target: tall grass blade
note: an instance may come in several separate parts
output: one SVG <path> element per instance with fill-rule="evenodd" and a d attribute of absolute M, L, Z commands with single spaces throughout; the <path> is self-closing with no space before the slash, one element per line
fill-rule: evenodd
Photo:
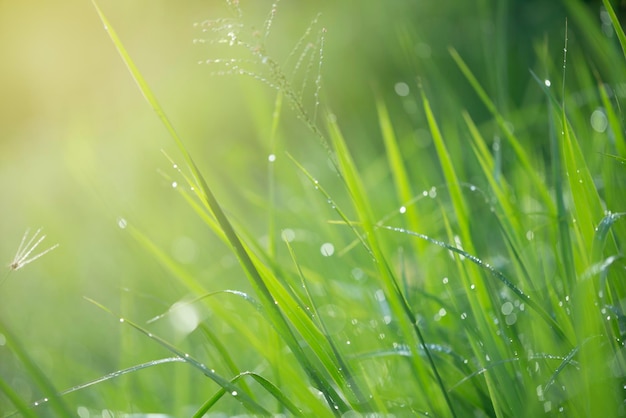
<path fill-rule="evenodd" d="M 554 207 L 548 191 L 545 186 L 545 182 L 541 179 L 536 170 L 530 162 L 530 158 L 519 141 L 511 131 L 504 118 L 472 72 L 456 50 L 450 47 L 449 52 L 459 68 L 481 100 L 494 117 L 499 127 L 502 131 L 507 141 L 511 146 L 516 156 L 541 197 L 544 204 L 552 211 Z"/>
<path fill-rule="evenodd" d="M 341 173 L 351 196 L 370 248 L 374 256 L 374 261 L 380 276 L 385 293 L 399 322 L 405 338 L 412 338 L 409 345 L 413 351 L 419 347 L 424 348 L 430 370 L 435 378 L 436 384 L 450 415 L 456 416 L 455 410 L 444 383 L 418 324 L 414 314 L 386 260 L 380 244 L 382 240 L 376 234 L 373 214 L 360 176 L 336 121 L 329 120 L 329 132 L 336 154 Z M 419 378 L 419 382 L 424 392 L 418 395 L 427 397 L 426 402 L 432 406 L 440 403 L 434 402 L 438 394 L 432 390 L 427 382 L 429 378 L 427 370 L 421 363 L 416 355 L 411 355 L 411 364 Z"/>
<path fill-rule="evenodd" d="M 626 57 L 626 35 L 622 28 L 621 23 L 614 10 L 611 4 L 610 0 L 602 0 L 604 6 L 609 15 L 612 25 L 619 40 L 625 59 Z"/>
<path fill-rule="evenodd" d="M 250 254 L 241 240 L 206 181 L 169 120 L 121 42 L 119 38 L 94 0 L 93 3 L 108 33 L 143 95 L 153 108 L 175 142 L 178 147 L 202 192 L 202 201 L 210 209 L 242 266 L 255 290 L 258 294 L 269 318 L 279 334 L 286 342 L 304 369 L 316 386 L 322 391 L 332 410 L 338 414 L 347 412 L 350 408 L 336 391 L 334 387 L 312 363 L 302 348 L 287 320 L 284 316 L 258 270 Z M 274 66 L 278 65 L 270 62 Z"/>

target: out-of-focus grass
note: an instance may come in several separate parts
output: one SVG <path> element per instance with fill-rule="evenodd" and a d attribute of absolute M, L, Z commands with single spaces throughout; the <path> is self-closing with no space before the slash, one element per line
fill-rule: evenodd
<path fill-rule="evenodd" d="M 616 410 L 623 357 L 623 264 L 620 251 L 626 225 L 615 212 L 624 212 L 624 145 L 621 112 L 624 62 L 615 41 L 602 34 L 602 23 L 577 2 L 529 2 L 438 2 L 437 7 L 412 3 L 312 2 L 280 2 L 266 46 L 280 63 L 319 10 L 323 13 L 316 30 L 326 26 L 322 97 L 337 119 L 330 127 L 340 178 L 310 129 L 298 122 L 285 94 L 280 115 L 274 113 L 275 93 L 255 79 L 211 76 L 212 66 L 196 62 L 246 54 L 246 50 L 192 44 L 194 38 L 207 37 L 192 23 L 228 15 L 224 3 L 102 3 L 103 9 L 210 185 L 254 263 L 246 269 L 264 280 L 306 350 L 299 354 L 273 315 L 260 315 L 250 298 L 267 303 L 252 290 L 239 263 L 221 237 L 224 227 L 210 218 L 214 208 L 195 201 L 182 176 L 162 154 L 162 148 L 186 174 L 185 163 L 123 67 L 90 4 L 75 2 L 53 10 L 32 8 L 28 3 L 2 7 L 3 55 L 0 166 L 1 253 L 9 263 L 25 228 L 43 226 L 58 250 L 12 274 L 0 289 L 0 313 L 5 334 L 0 347 L 0 378 L 26 403 L 118 370 L 186 352 L 194 361 L 143 368 L 62 397 L 64 403 L 37 408 L 36 414 L 61 414 L 65 408 L 101 416 L 103 409 L 130 412 L 162 412 L 185 417 L 205 406 L 234 415 L 245 410 L 235 397 L 221 395 L 195 361 L 201 361 L 227 379 L 249 370 L 270 381 L 306 412 L 333 414 L 308 386 L 343 394 L 337 408 L 395 413 L 482 414 L 487 416 L 584 415 Z M 243 375 L 235 382 L 251 411 L 284 411 L 288 404 L 262 380 Z M 121 324 L 82 298 L 83 294 L 175 345 L 171 347 Z M 242 4 L 246 24 L 262 28 L 271 3 Z M 560 92 L 565 14 L 570 17 L 565 97 Z M 313 108 L 314 65 L 303 100 L 307 112 Z M 47 378 L 27 366 L 14 353 L 27 354 Z M 548 95 L 526 70 L 552 82 Z M 300 366 L 322 372 L 309 383 Z M 2 413 L 20 406 L 0 396 Z M 326 108 L 320 107 L 318 123 L 324 132 Z M 490 268 L 473 265 L 468 255 L 475 255 Z M 176 192 L 186 190 L 195 208 Z M 194 209 L 218 232 L 213 235 Z M 225 288 L 246 293 L 214 293 Z M 189 306 L 175 302 L 201 298 Z M 281 234 L 296 241 L 284 244 Z"/>

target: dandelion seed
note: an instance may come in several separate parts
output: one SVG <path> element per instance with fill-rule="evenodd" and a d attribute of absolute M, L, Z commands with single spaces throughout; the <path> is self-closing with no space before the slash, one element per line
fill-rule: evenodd
<path fill-rule="evenodd" d="M 30 229 L 27 229 L 24 234 L 13 261 L 8 266 L 10 270 L 17 270 L 34 261 L 51 251 L 60 245 L 56 244 L 40 253 L 29 258 L 30 255 L 46 237 L 46 235 L 38 236 L 41 232 L 41 228 L 39 228 L 26 244 L 26 242 Z"/>

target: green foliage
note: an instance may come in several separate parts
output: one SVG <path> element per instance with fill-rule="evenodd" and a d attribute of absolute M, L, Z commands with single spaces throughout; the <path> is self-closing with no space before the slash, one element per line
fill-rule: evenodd
<path fill-rule="evenodd" d="M 536 62 L 523 80 L 526 100 L 508 100 L 489 60 L 476 69 L 453 44 L 447 48 L 447 64 L 426 65 L 407 59 L 407 74 L 421 73 L 417 80 L 396 84 L 397 97 L 377 93 L 371 104 L 378 131 L 363 133 L 320 104 L 323 64 L 334 59 L 324 53 L 325 33 L 316 18 L 283 62 L 269 52 L 280 5 L 274 4 L 261 29 L 251 29 L 237 0 L 226 2 L 233 17 L 201 23 L 211 37 L 202 43 L 234 46 L 243 57 L 210 59 L 220 76 L 249 77 L 276 94 L 273 106 L 256 98 L 269 96 L 250 84 L 252 117 L 267 154 L 240 149 L 241 159 L 267 157 L 267 165 L 258 180 L 229 191 L 236 196 L 220 196 L 219 182 L 191 143 L 183 140 L 120 37 L 97 4 L 93 5 L 137 86 L 176 146 L 182 163 L 165 154 L 173 169 L 163 175 L 200 222 L 187 233 L 206 243 L 205 255 L 218 248 L 235 256 L 233 268 L 216 266 L 204 275 L 180 262 L 159 243 L 159 229 L 143 228 L 138 220 L 118 220 L 125 236 L 162 268 L 143 292 L 124 293 L 117 304 L 91 293 L 85 299 L 114 317 L 125 330 L 118 344 L 104 344 L 124 355 L 136 349 L 135 363 L 113 362 L 112 371 L 63 391 L 36 366 L 18 337 L 0 322 L 5 348 L 25 367 L 25 374 L 45 399 L 32 404 L 11 387 L 10 378 L 0 374 L 3 416 L 36 416 L 39 412 L 70 416 L 74 408 L 105 408 L 114 411 L 204 416 L 214 413 L 303 416 L 450 416 L 454 417 L 625 416 L 626 267 L 622 247 L 626 234 L 625 147 L 622 107 L 626 63 L 615 42 L 601 33 L 578 2 L 564 2 L 574 19 L 564 23 L 563 39 L 534 39 Z M 399 51 L 409 45 L 424 45 L 405 21 L 395 33 Z M 623 51 L 626 39 L 608 0 L 602 1 Z M 117 396 L 111 380 L 132 379 L 127 398 Z M 441 75 L 444 70 L 463 80 L 468 89 L 462 94 Z M 593 53 L 611 57 L 615 70 L 593 64 Z M 602 42 L 589 51 L 569 41 L 587 38 Z M 503 72 L 507 47 L 499 46 L 493 59 Z M 287 139 L 294 132 L 315 145 L 296 147 Z M 147 300 L 158 293 L 158 315 Z M 148 372 L 154 372 L 161 385 L 151 386 Z M 469 102 L 482 104 L 487 113 L 475 111 Z M 165 281 L 175 291 L 157 293 Z M 382 153 L 363 144 L 375 141 Z M 182 209 L 171 218 L 188 216 Z M 158 374 L 164 366 L 174 374 Z M 506 10 L 499 8 L 499 26 Z"/>

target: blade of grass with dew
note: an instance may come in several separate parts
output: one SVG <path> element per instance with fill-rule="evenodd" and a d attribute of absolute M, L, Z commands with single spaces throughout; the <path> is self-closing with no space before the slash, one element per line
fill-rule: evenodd
<path fill-rule="evenodd" d="M 345 358 L 332 338 L 328 338 L 328 342 L 337 361 L 338 367 L 341 371 L 347 382 L 351 382 L 346 389 L 350 391 L 356 399 L 357 404 L 362 408 L 366 408 L 370 402 L 365 396 L 357 381 L 354 378 L 354 374 L 352 368 L 345 360 Z M 322 320 L 317 306 L 309 291 L 308 285 L 300 264 L 297 259 L 295 252 L 289 242 L 285 240 L 286 245 L 292 261 L 294 264 L 300 278 L 302 286 L 305 291 L 311 310 L 310 316 L 311 320 L 317 319 L 317 325 L 325 335 L 330 335 L 327 328 Z M 368 387 L 368 392 L 371 392 Z"/>
<path fill-rule="evenodd" d="M 321 390 L 330 406 L 337 413 L 345 413 L 350 409 L 344 401 L 335 390 L 331 383 L 327 381 L 322 373 L 314 367 L 300 345 L 289 324 L 278 306 L 249 254 L 207 183 L 173 126 L 167 117 L 138 69 L 133 62 L 116 33 L 94 0 L 93 3 L 104 25 L 106 30 L 142 93 L 155 111 L 179 149 L 200 188 L 203 203 L 210 209 L 227 238 L 241 265 L 255 290 L 259 295 L 273 326 L 289 346 L 295 356 L 317 388 Z"/>
<path fill-rule="evenodd" d="M 566 266 L 567 275 L 574 275 L 576 271 L 581 272 L 588 268 L 591 262 L 589 257 L 592 253 L 592 246 L 596 222 L 603 216 L 602 204 L 592 177 L 572 128 L 568 121 L 564 107 L 560 106 L 552 111 L 560 113 L 561 143 L 552 146 L 553 152 L 558 156 L 553 163 L 556 182 L 555 187 L 557 200 L 558 216 L 561 221 L 570 217 L 566 211 L 561 181 L 562 175 L 559 170 L 563 161 L 564 168 L 567 175 L 570 192 L 573 202 L 575 221 L 574 230 L 578 236 L 576 242 L 578 248 L 576 260 L 579 268 L 574 269 L 575 262 L 573 254 L 566 248 L 561 248 Z M 562 243 L 572 249 L 572 246 L 568 241 L 568 222 L 560 226 Z M 541 82 L 540 85 L 554 107 L 556 100 L 552 94 Z M 551 133 L 551 141 L 553 140 L 552 135 L 557 136 L 552 128 Z M 538 78 L 533 73 L 533 77 L 539 82 Z M 575 277 L 570 276 L 570 280 L 575 280 Z"/>
<path fill-rule="evenodd" d="M 613 135 L 615 140 L 615 149 L 618 154 L 622 156 L 621 159 L 623 163 L 625 161 L 623 156 L 626 156 L 626 140 L 621 125 L 621 120 L 617 113 L 621 113 L 621 109 L 616 109 L 609 97 L 609 93 L 607 90 L 607 85 L 600 80 L 599 76 L 595 76 L 598 80 L 598 89 L 603 107 L 607 118 L 611 135 Z"/>
<path fill-rule="evenodd" d="M 182 283 L 184 287 L 198 295 L 195 300 L 203 299 L 208 295 L 212 296 L 226 291 L 220 291 L 207 293 L 205 289 L 197 283 L 194 277 L 181 267 L 144 235 L 131 226 L 130 230 L 141 245 L 154 255 L 155 259 Z M 211 303 L 210 308 L 221 318 L 237 331 L 241 335 L 245 337 L 251 347 L 253 347 L 266 358 L 271 358 L 271 353 L 266 351 L 270 349 L 264 342 L 259 339 L 257 330 L 250 329 L 246 324 L 232 318 L 232 314 L 219 303 Z M 321 358 L 325 360 L 325 364 L 332 363 L 327 357 L 319 353 L 324 351 L 319 347 L 321 340 L 321 336 L 311 331 L 310 326 L 305 333 L 302 329 L 301 310 L 292 307 L 291 312 L 295 312 L 294 316 L 290 316 L 294 323 L 300 324 L 299 328 L 302 333 L 315 342 L 312 346 L 317 349 L 316 351 Z M 290 298 L 290 295 L 286 296 L 284 295 L 276 298 L 283 307 L 291 304 L 287 302 Z M 286 373 L 292 378 L 297 378 L 290 367 L 282 366 L 282 373 Z M 259 305 L 254 303 L 255 310 L 259 310 Z M 293 318 L 300 318 L 298 322 L 294 322 Z M 260 309 L 264 313 L 265 309 Z M 261 315 L 266 319 L 265 315 Z"/>
<path fill-rule="evenodd" d="M 262 388 L 273 397 L 290 412 L 290 416 L 294 416 L 299 417 L 304 416 L 303 411 L 294 404 L 289 398 L 284 395 L 282 391 L 269 381 L 259 374 L 252 372 L 242 372 L 229 381 L 234 384 L 244 377 L 249 376 L 259 383 Z M 193 416 L 195 418 L 202 418 L 211 409 L 218 400 L 226 394 L 226 390 L 222 387 L 217 393 L 203 404 L 196 412 Z"/>
<path fill-rule="evenodd" d="M 516 261 L 516 267 L 519 272 L 521 278 L 527 286 L 534 287 L 525 263 L 523 262 L 521 254 L 522 244 L 520 238 L 525 235 L 520 220 L 519 211 L 515 209 L 511 203 L 511 192 L 508 183 L 505 179 L 494 172 L 495 164 L 486 144 L 484 139 L 469 114 L 463 110 L 462 115 L 469 130 L 470 135 L 473 141 L 472 148 L 495 199 L 495 203 L 499 209 L 493 209 L 492 211 L 495 217 L 507 243 L 507 247 L 512 259 Z"/>
<path fill-rule="evenodd" d="M 119 319 L 120 323 L 126 324 L 138 331 L 164 348 L 179 357 L 230 393 L 237 399 L 251 412 L 268 416 L 270 413 L 254 400 L 248 394 L 243 392 L 240 387 L 234 385 L 227 379 L 217 374 L 206 366 L 187 353 L 179 349 L 170 343 L 145 329 L 132 321 L 117 315 L 106 307 L 91 298 L 85 297 L 86 300 L 113 316 Z"/>
<path fill-rule="evenodd" d="M 554 205 L 543 180 L 539 176 L 536 169 L 532 166 L 528 155 L 521 145 L 519 141 L 511 131 L 503 117 L 462 58 L 454 48 L 449 48 L 449 52 L 459 68 L 481 100 L 494 117 L 499 127 L 518 158 L 522 166 L 532 182 L 535 188 L 540 195 L 543 202 L 552 214 L 554 211 Z"/>
<path fill-rule="evenodd" d="M 488 316 L 494 309 L 491 302 L 488 289 L 493 288 L 497 292 L 493 284 L 483 279 L 481 272 L 477 272 L 478 266 L 471 264 L 472 270 L 468 269 L 463 257 L 455 256 L 454 260 L 460 280 L 463 285 L 470 307 L 470 314 L 466 316 L 465 321 L 474 320 L 477 335 L 471 335 L 468 331 L 468 340 L 473 352 L 481 367 L 485 367 L 491 361 L 498 361 L 509 356 L 508 350 L 501 340 L 490 326 L 492 322 Z M 498 389 L 510 379 L 510 374 L 503 373 L 501 369 L 493 369 L 493 373 L 486 373 L 485 378 L 491 401 L 497 416 L 502 417 L 513 411 L 521 410 L 523 402 L 516 396 L 518 391 L 502 391 Z M 446 211 L 442 209 L 442 216 L 448 237 L 452 241 L 455 235 L 451 227 Z M 476 258 L 480 263 L 484 264 L 482 260 Z M 512 393 L 515 396 L 506 396 Z"/>
<path fill-rule="evenodd" d="M 531 69 L 530 73 L 544 91 L 546 95 L 548 110 L 548 134 L 549 138 L 552 175 L 552 180 L 556 205 L 557 230 L 559 237 L 558 249 L 562 259 L 560 263 L 564 296 L 570 294 L 572 287 L 576 280 L 576 272 L 572 247 L 572 239 L 570 233 L 570 214 L 566 207 L 565 200 L 565 192 L 563 187 L 562 158 L 562 153 L 560 141 L 556 138 L 559 134 L 556 130 L 559 125 L 558 107 L 558 102 L 554 96 L 547 90 L 547 87 Z M 564 131 L 565 127 L 561 126 L 561 136 L 565 135 Z"/>
<path fill-rule="evenodd" d="M 485 269 L 508 288 L 527 305 L 537 313 L 559 336 L 565 340 L 567 339 L 558 323 L 556 323 L 549 313 L 546 311 L 525 293 L 514 285 L 512 281 L 508 279 L 505 275 L 488 264 L 484 262 L 477 257 L 465 251 L 447 243 L 435 239 L 423 234 L 417 232 L 395 227 L 384 225 L 378 227 L 384 229 L 395 232 L 412 235 L 460 255 L 464 257 L 481 268 Z"/>
<path fill-rule="evenodd" d="M 270 259 L 274 259 L 276 254 L 277 239 L 276 220 L 276 178 L 274 161 L 270 159 L 268 167 L 268 199 L 269 203 L 268 214 L 268 254 Z M 279 91 L 277 94 L 274 106 L 274 110 L 272 116 L 272 123 L 270 135 L 270 156 L 276 157 L 277 150 L 276 145 L 282 107 L 282 102 L 283 94 Z"/>
<path fill-rule="evenodd" d="M 382 100 L 378 99 L 376 102 L 378 115 L 378 120 L 385 148 L 385 152 L 394 182 L 396 189 L 396 193 L 400 202 L 402 203 L 411 201 L 415 195 L 412 189 L 410 180 L 402 156 L 399 145 L 387 108 Z M 421 230 L 418 212 L 414 210 L 407 213 L 407 220 L 409 229 L 418 231 Z M 423 244 L 418 244 L 416 249 L 420 254 L 423 249 Z M 419 239 L 417 243 L 423 243 Z"/>
<path fill-rule="evenodd" d="M 626 58 L 626 35 L 622 28 L 621 23 L 614 10 L 609 0 L 602 0 L 604 7 L 608 14 L 610 18 L 612 26 L 616 33 L 621 47 L 625 58 Z"/>
<path fill-rule="evenodd" d="M 73 416 L 70 408 L 58 394 L 58 392 L 53 384 L 50 380 L 37 365 L 30 356 L 13 333 L 0 318 L 0 334 L 4 335 L 6 342 L 6 346 L 19 360 L 35 383 L 50 402 L 50 405 L 57 415 L 62 416 Z"/>
<path fill-rule="evenodd" d="M 471 253 L 475 253 L 475 250 L 469 224 L 469 213 L 452 160 L 442 136 L 441 131 L 432 111 L 429 101 L 424 91 L 421 91 L 423 105 L 429 127 L 449 192 L 458 227 L 460 231 L 461 241 L 465 249 Z M 467 279 L 462 281 L 465 291 L 477 296 L 470 301 L 473 305 L 474 312 L 493 311 L 491 299 L 488 294 L 485 287 L 471 292 L 471 277 L 478 274 L 472 265 L 467 272 L 470 276 L 461 275 Z"/>
<path fill-rule="evenodd" d="M 359 241 L 372 257 L 374 256 L 366 241 L 363 237 L 361 233 L 357 230 L 352 222 L 350 222 L 348 217 L 342 210 L 339 205 L 335 203 L 330 195 L 308 171 L 294 158 L 287 152 L 287 155 L 301 172 L 304 174 L 311 183 L 324 197 L 327 201 L 331 202 L 336 212 L 340 217 L 352 230 Z"/>
<path fill-rule="evenodd" d="M 412 338 L 409 342 L 412 352 L 420 346 L 424 347 L 428 362 L 428 366 L 433 374 L 439 393 L 430 388 L 428 371 L 416 355 L 411 356 L 411 364 L 418 379 L 418 383 L 424 393 L 419 392 L 420 401 L 437 411 L 434 405 L 441 405 L 443 400 L 451 416 L 456 416 L 454 408 L 447 391 L 427 346 L 421 330 L 410 307 L 399 286 L 389 266 L 379 245 L 379 239 L 376 235 L 372 212 L 366 196 L 365 189 L 342 134 L 337 124 L 333 119 L 329 118 L 328 123 L 329 134 L 337 156 L 338 164 L 347 188 L 350 194 L 365 233 L 366 239 L 372 252 L 386 295 L 399 322 L 405 338 Z"/>

